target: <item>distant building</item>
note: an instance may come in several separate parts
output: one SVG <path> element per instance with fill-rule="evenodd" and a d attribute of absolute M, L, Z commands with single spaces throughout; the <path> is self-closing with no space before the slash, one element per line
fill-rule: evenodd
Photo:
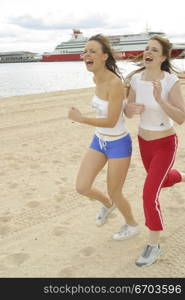
<path fill-rule="evenodd" d="M 26 62 L 32 62 L 41 61 L 42 57 L 42 56 L 35 53 L 24 51 L 17 51 L 15 52 L 0 52 L 0 63 L 9 63 Z"/>

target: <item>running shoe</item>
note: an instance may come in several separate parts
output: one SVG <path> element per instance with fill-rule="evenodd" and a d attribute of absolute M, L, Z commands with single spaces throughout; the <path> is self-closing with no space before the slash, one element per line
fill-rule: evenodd
<path fill-rule="evenodd" d="M 144 250 L 141 256 L 135 262 L 137 266 L 141 267 L 145 266 L 149 266 L 155 262 L 157 260 L 161 253 L 160 245 L 156 246 L 147 245 L 144 249 Z"/>
<path fill-rule="evenodd" d="M 114 203 L 110 208 L 108 208 L 105 206 L 102 207 L 97 215 L 96 220 L 96 225 L 99 226 L 103 225 L 106 222 L 107 218 L 110 214 L 116 207 Z"/>
<path fill-rule="evenodd" d="M 134 236 L 139 233 L 139 227 L 138 225 L 134 226 L 128 225 L 129 224 L 124 224 L 120 229 L 118 232 L 113 235 L 113 239 L 118 240 L 122 240 L 127 239 Z"/>

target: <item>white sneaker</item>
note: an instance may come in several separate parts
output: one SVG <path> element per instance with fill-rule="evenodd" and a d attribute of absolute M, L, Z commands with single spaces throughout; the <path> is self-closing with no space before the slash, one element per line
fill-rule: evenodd
<path fill-rule="evenodd" d="M 139 227 L 138 225 L 134 226 L 129 225 L 127 224 L 126 224 L 122 226 L 118 232 L 113 235 L 113 239 L 118 240 L 122 240 L 127 239 L 139 233 Z"/>
<path fill-rule="evenodd" d="M 105 206 L 102 207 L 99 212 L 96 218 L 96 225 L 99 226 L 103 225 L 105 222 L 110 213 L 116 208 L 115 204 L 114 204 L 109 208 L 108 208 Z"/>
<path fill-rule="evenodd" d="M 161 254 L 161 250 L 159 244 L 158 246 L 154 246 L 148 245 L 144 248 L 144 250 L 141 256 L 136 260 L 135 264 L 140 267 L 147 266 L 149 266 L 155 262 L 160 255 Z"/>

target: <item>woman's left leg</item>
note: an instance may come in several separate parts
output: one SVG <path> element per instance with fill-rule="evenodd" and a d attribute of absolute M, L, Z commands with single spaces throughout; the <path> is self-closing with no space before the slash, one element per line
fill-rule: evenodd
<path fill-rule="evenodd" d="M 108 159 L 107 186 L 109 196 L 116 205 L 123 216 L 125 220 L 126 224 L 122 226 L 119 232 L 113 235 L 114 240 L 115 239 L 123 239 L 128 238 L 138 233 L 138 228 L 137 223 L 133 215 L 130 204 L 129 203 L 122 193 L 123 184 L 124 184 L 127 174 L 130 163 L 131 157 L 125 157 L 121 158 L 118 158 Z"/>
<path fill-rule="evenodd" d="M 155 262 L 161 253 L 159 243 L 160 233 L 163 228 L 163 224 L 159 201 L 159 196 L 161 188 L 164 187 L 171 186 L 176 183 L 181 181 L 181 177 L 178 171 L 171 169 L 173 165 L 177 148 L 177 143 L 176 136 L 172 136 L 156 141 L 143 142 L 140 138 L 140 148 L 143 162 L 147 158 L 147 154 L 145 157 L 145 153 L 151 153 L 152 157 L 150 161 L 146 164 L 148 165 L 147 171 L 148 173 L 145 182 L 143 191 L 143 195 L 145 218 L 145 223 L 149 230 L 149 239 L 148 244 L 145 248 L 141 256 L 136 261 L 136 266 L 148 266 Z"/>

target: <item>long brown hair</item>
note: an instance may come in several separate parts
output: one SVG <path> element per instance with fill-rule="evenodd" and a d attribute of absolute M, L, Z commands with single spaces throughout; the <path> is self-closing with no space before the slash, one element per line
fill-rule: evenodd
<path fill-rule="evenodd" d="M 162 55 L 166 57 L 166 59 L 162 62 L 161 66 L 161 70 L 170 73 L 174 73 L 180 78 L 185 78 L 183 73 L 182 73 L 173 66 L 172 66 L 170 61 L 171 57 L 171 53 L 173 45 L 167 38 L 162 37 L 159 35 L 154 35 L 148 40 L 155 40 L 159 42 L 162 47 Z M 136 65 L 141 66 L 140 68 L 128 74 L 125 80 L 126 82 L 127 88 L 129 91 L 129 86 L 130 86 L 129 82 L 132 76 L 136 73 L 140 72 L 145 69 L 145 66 L 143 66 L 143 61 L 142 63 L 143 58 L 143 54 L 141 54 L 137 56 L 132 60 Z"/>
<path fill-rule="evenodd" d="M 108 57 L 105 63 L 106 66 L 108 70 L 109 70 L 119 77 L 121 79 L 123 79 L 123 77 L 116 63 L 116 61 L 113 49 L 111 48 L 110 43 L 108 38 L 101 34 L 97 34 L 89 38 L 88 41 L 96 41 L 100 43 L 101 44 L 103 53 L 109 54 L 108 55 Z"/>

